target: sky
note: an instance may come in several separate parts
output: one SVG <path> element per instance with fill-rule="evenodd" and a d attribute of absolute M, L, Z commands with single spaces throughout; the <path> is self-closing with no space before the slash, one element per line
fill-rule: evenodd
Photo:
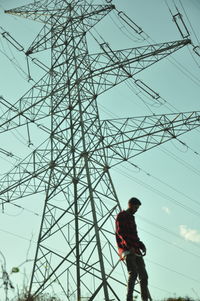
<path fill-rule="evenodd" d="M 142 205 L 136 216 L 140 238 L 147 245 L 147 253 L 145 260 L 149 276 L 149 289 L 154 300 L 160 300 L 168 297 L 189 296 L 196 299 L 200 299 L 200 257 L 199 253 L 200 243 L 200 226 L 199 222 L 200 208 L 200 192 L 199 188 L 200 166 L 200 147 L 199 130 L 195 129 L 173 140 L 141 154 L 134 158 L 133 165 L 127 163 L 123 166 L 115 167 L 112 172 L 113 179 L 120 201 L 122 208 L 126 209 L 128 199 L 134 195 L 142 201 Z M 183 33 L 189 31 L 192 44 L 183 48 L 172 55 L 138 74 L 136 78 L 161 96 L 157 100 L 148 95 L 132 81 L 120 85 L 98 98 L 100 113 L 102 119 L 153 115 L 195 111 L 199 111 L 200 73 L 200 58 L 193 48 L 200 54 L 200 28 L 199 24 L 200 4 L 199 0 L 167 0 L 112 0 L 118 11 L 122 11 L 134 21 L 144 31 L 139 35 L 114 12 L 105 17 L 92 32 L 99 40 L 108 42 L 113 49 L 122 49 L 183 39 L 171 15 L 181 14 L 177 21 Z M 14 286 L 19 288 L 28 281 L 41 218 L 42 203 L 37 196 L 33 199 L 19 200 L 15 205 L 6 206 L 5 210 L 0 212 L 0 260 L 2 265 L 6 262 L 6 269 Z M 13 103 L 30 88 L 32 83 L 28 81 L 27 66 L 23 53 L 15 48 L 0 34 L 0 96 Z M 37 138 L 37 133 L 30 128 L 30 136 L 27 130 L 16 130 L 11 133 L 1 134 L 0 159 L 0 172 L 2 176 L 34 148 L 34 142 Z M 40 25 L 32 21 L 9 15 L 4 15 L 4 10 L 29 3 L 25 0 L 0 0 L 0 26 L 26 49 L 40 30 Z M 31 76 L 36 80 L 41 75 L 36 66 L 32 66 Z M 0 278 L 0 300 L 4 300 L 4 290 Z M 91 51 L 96 49 L 95 43 L 90 35 Z M 11 273 L 12 267 L 19 267 L 19 273 Z M 9 298 L 12 298 L 15 292 L 9 291 Z M 94 3 L 107 3 L 99 0 Z"/>

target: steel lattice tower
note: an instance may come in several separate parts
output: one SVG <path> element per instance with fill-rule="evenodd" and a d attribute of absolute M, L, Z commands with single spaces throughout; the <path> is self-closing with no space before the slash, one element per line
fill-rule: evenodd
<path fill-rule="evenodd" d="M 80 300 L 87 295 L 89 300 L 119 300 L 119 293 L 126 283 L 123 263 L 119 263 L 114 236 L 114 218 L 120 210 L 120 205 L 110 173 L 112 167 L 195 128 L 200 125 L 200 114 L 196 112 L 105 120 L 100 120 L 97 102 L 98 96 L 117 85 L 188 44 L 190 40 L 184 40 L 115 51 L 105 44 L 101 44 L 101 52 L 94 54 L 89 53 L 87 42 L 87 32 L 107 15 L 115 7 L 111 5 L 96 5 L 84 0 L 42 0 L 6 12 L 8 13 L 43 22 L 44 26 L 26 53 L 27 57 L 45 50 L 50 57 L 50 67 L 44 76 L 10 109 L 2 116 L 0 130 L 4 132 L 45 118 L 50 121 L 50 127 L 41 127 L 48 135 L 48 139 L 10 172 L 1 179 L 1 203 L 10 202 L 31 195 L 45 191 L 44 208 L 30 286 L 30 296 L 35 296 L 52 287 L 56 290 L 61 289 L 65 300 Z M 54 197 L 65 197 L 65 202 L 58 205 Z"/>

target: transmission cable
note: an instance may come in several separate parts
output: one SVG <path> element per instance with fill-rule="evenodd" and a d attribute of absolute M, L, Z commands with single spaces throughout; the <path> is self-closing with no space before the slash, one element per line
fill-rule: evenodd
<path fill-rule="evenodd" d="M 185 249 L 186 248 L 181 247 L 178 245 L 172 243 L 172 242 L 162 238 L 161 237 L 150 232 L 145 230 L 140 227 L 137 228 L 141 230 L 140 231 L 144 232 L 160 240 L 165 243 L 169 244 L 170 246 L 174 246 L 173 247 L 178 249 L 186 253 L 195 257 L 200 258 L 200 255 L 194 253 Z"/>
<path fill-rule="evenodd" d="M 161 224 L 158 224 L 146 218 L 145 218 L 137 213 L 137 218 L 138 218 L 143 221 L 155 227 L 156 228 L 157 228 L 171 235 L 177 237 L 175 238 L 181 239 L 180 235 L 179 235 L 165 227 L 160 225 Z M 194 246 L 198 248 L 200 248 L 200 245 L 196 244 L 193 242 L 189 240 L 186 242 L 188 242 Z M 150 234 L 152 234 L 151 232 Z"/>
<path fill-rule="evenodd" d="M 151 260 L 147 259 L 146 260 L 146 261 L 152 263 L 157 266 L 161 267 L 169 271 L 177 274 L 185 278 L 196 282 L 199 283 L 199 280 L 189 276 L 185 274 L 179 272 L 166 266 Z"/>
<path fill-rule="evenodd" d="M 129 164 L 132 166 L 133 166 L 139 169 L 139 171 L 142 171 L 146 176 L 147 174 L 147 176 L 152 178 L 169 188 L 176 192 L 185 197 L 197 205 L 200 206 L 200 201 L 195 200 L 181 191 L 164 181 L 148 172 L 141 168 L 137 165 L 130 163 L 132 162 L 126 162 Z M 125 169 L 128 171 L 133 172 L 130 170 L 126 167 Z"/>
<path fill-rule="evenodd" d="M 185 15 L 188 22 L 190 26 L 191 30 L 193 33 L 197 41 L 197 42 L 199 46 L 199 40 L 190 21 L 188 17 L 185 9 L 183 5 L 180 0 L 179 1 L 179 2 Z M 195 57 L 195 56 L 191 50 L 189 46 L 187 46 L 188 49 L 191 55 L 191 56 L 198 67 L 200 67 L 200 65 Z M 165 2 L 169 10 L 173 17 L 174 17 L 166 0 L 165 1 Z M 180 14 L 181 15 L 176 5 L 175 1 L 173 1 L 175 7 L 176 7 L 178 14 Z M 189 34 L 190 36 L 190 33 L 182 19 L 181 19 L 183 24 L 184 24 L 185 27 Z M 179 30 L 180 32 L 180 29 Z"/>
<path fill-rule="evenodd" d="M 185 9 L 183 5 L 181 0 L 179 0 L 179 2 L 184 12 L 189 24 L 194 35 L 199 45 L 200 45 L 200 41 L 196 33 L 195 32 L 193 27 L 189 19 Z"/>
<path fill-rule="evenodd" d="M 126 177 L 132 181 L 137 183 L 143 187 L 144 189 L 144 187 L 149 190 L 155 193 L 165 199 L 169 201 L 194 215 L 198 217 L 200 216 L 200 212 L 198 212 L 192 208 L 188 207 L 189 206 L 184 205 L 179 201 L 178 201 L 173 197 L 172 197 L 156 188 L 149 184 L 141 180 L 140 180 L 132 175 L 127 174 L 127 172 L 125 172 L 118 168 L 114 167 L 114 171 L 115 170 L 120 174 Z"/>
<path fill-rule="evenodd" d="M 179 2 L 182 8 L 184 13 L 185 13 L 186 18 L 188 22 L 195 37 L 197 41 L 198 45 L 200 45 L 200 41 L 190 21 L 187 14 L 185 9 L 181 1 L 182 0 L 179 0 Z M 200 66 L 200 65 L 196 59 L 194 54 L 192 52 L 189 47 L 188 48 L 193 59 L 197 65 L 199 68 Z"/>
<path fill-rule="evenodd" d="M 179 69 L 184 74 L 193 81 L 196 85 L 200 86 L 200 80 L 193 74 L 184 66 L 179 62 L 178 61 L 178 60 L 172 57 L 171 58 L 171 59 L 169 58 L 167 58 L 170 62 L 171 63 Z M 154 41 L 148 34 L 149 39 L 154 43 L 156 43 L 156 41 Z M 187 75 L 190 74 L 190 77 Z M 184 71 L 182 70 L 186 70 L 186 72 Z M 172 60 L 174 61 L 172 62 L 171 60 Z"/>
<path fill-rule="evenodd" d="M 186 161 L 177 156 L 173 153 L 171 151 L 167 150 L 163 147 L 159 149 L 161 150 L 160 151 L 164 153 L 168 156 L 172 158 L 179 163 L 190 170 L 197 175 L 200 176 L 200 171 L 196 168 L 190 164 Z"/>
<path fill-rule="evenodd" d="M 135 40 L 131 37 L 133 35 L 132 32 L 131 32 L 123 25 L 122 21 L 118 19 L 118 15 L 115 11 L 114 14 L 116 18 L 117 16 L 117 18 L 120 22 L 122 26 L 121 28 L 116 22 L 111 15 L 110 13 L 109 16 L 112 21 L 119 30 L 129 39 L 134 42 L 142 42 L 146 39 L 144 38 L 140 39 L 135 36 L 133 37 L 137 40 Z M 128 33 L 128 34 L 124 31 L 123 32 L 122 28 L 125 28 Z M 131 36 L 127 35 L 130 34 Z M 117 11 L 116 8 L 115 10 Z"/>
<path fill-rule="evenodd" d="M 3 52 L 0 48 L 0 51 L 13 65 L 18 73 L 23 79 L 27 79 L 27 73 L 23 70 L 21 66 L 20 67 L 15 57 L 13 56 L 12 60 L 7 54 L 4 50 Z"/>

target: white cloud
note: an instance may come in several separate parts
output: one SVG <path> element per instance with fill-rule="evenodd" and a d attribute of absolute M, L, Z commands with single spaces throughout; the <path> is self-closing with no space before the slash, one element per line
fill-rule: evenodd
<path fill-rule="evenodd" d="M 181 225 L 179 226 L 180 234 L 185 240 L 188 240 L 194 242 L 200 243 L 200 232 L 197 230 L 188 228 L 186 225 Z"/>
<path fill-rule="evenodd" d="M 165 213 L 170 214 L 171 212 L 169 208 L 167 207 L 162 207 L 162 209 Z"/>

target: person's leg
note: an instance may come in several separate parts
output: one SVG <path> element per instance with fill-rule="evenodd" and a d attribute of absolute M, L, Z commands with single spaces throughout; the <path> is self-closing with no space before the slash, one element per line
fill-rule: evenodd
<path fill-rule="evenodd" d="M 126 261 L 128 273 L 129 273 L 127 287 L 127 301 L 133 301 L 133 293 L 136 279 L 137 279 L 138 272 L 137 271 L 136 257 L 135 254 L 130 254 L 126 256 Z"/>
<path fill-rule="evenodd" d="M 149 299 L 148 282 L 148 275 L 146 270 L 144 261 L 142 257 L 136 257 L 136 261 L 138 273 L 139 278 L 140 282 L 141 297 L 142 301 L 147 301 Z"/>

